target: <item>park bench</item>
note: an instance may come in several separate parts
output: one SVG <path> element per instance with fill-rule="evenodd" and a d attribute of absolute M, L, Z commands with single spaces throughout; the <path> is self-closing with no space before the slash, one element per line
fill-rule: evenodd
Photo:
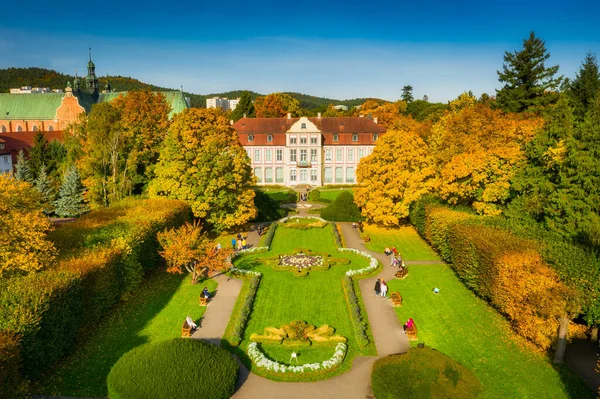
<path fill-rule="evenodd" d="M 408 272 L 408 268 L 406 267 L 403 268 L 403 269 L 396 272 L 395 277 L 399 279 L 403 279 L 407 276 Z"/>
<path fill-rule="evenodd" d="M 201 296 L 200 295 L 199 301 L 199 305 L 202 306 L 207 306 L 208 302 L 208 298 Z"/>
<path fill-rule="evenodd" d="M 406 332 L 406 334 L 408 338 L 408 340 L 417 340 L 417 335 L 418 329 L 417 331 L 416 323 L 413 322 L 413 323 L 412 327 L 407 329 Z"/>
<path fill-rule="evenodd" d="M 368 242 L 370 242 L 370 237 L 367 235 L 365 235 L 363 239 L 365 243 Z"/>
<path fill-rule="evenodd" d="M 391 293 L 391 299 L 394 307 L 395 306 L 402 306 L 402 298 L 398 291 Z"/>
<path fill-rule="evenodd" d="M 191 336 L 192 328 L 187 322 L 185 319 L 182 326 L 182 337 L 189 337 Z"/>

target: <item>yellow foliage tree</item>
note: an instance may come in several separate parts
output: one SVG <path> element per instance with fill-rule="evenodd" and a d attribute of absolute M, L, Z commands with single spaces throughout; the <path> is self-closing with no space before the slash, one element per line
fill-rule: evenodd
<path fill-rule="evenodd" d="M 362 213 L 368 220 L 388 226 L 398 225 L 401 219 L 408 217 L 410 205 L 422 196 L 434 190 L 437 186 L 437 177 L 434 160 L 430 155 L 427 144 L 419 137 L 418 132 L 420 124 L 410 118 L 406 118 L 398 125 L 402 130 L 390 130 L 382 138 L 378 140 L 372 154 L 361 160 L 357 170 L 357 180 L 360 186 L 355 192 L 355 203 L 362 208 Z"/>
<path fill-rule="evenodd" d="M 377 118 L 377 123 L 387 128 L 395 128 L 395 124 L 399 122 L 399 120 L 403 119 L 403 115 L 407 107 L 407 102 L 400 100 L 394 103 L 386 103 L 379 105 L 375 100 L 367 100 L 361 107 L 359 113 L 361 115 Z"/>
<path fill-rule="evenodd" d="M 56 250 L 54 246 L 47 238 L 47 233 L 51 230 L 52 226 L 48 219 L 44 216 L 37 191 L 28 183 L 17 180 L 8 175 L 0 175 L 0 213 L 2 217 L 0 221 L 0 277 L 4 278 L 21 274 L 26 274 L 40 270 L 52 263 L 56 255 Z"/>

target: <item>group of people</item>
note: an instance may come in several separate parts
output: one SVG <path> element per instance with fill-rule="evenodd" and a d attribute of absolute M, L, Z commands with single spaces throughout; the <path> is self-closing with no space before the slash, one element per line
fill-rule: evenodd
<path fill-rule="evenodd" d="M 189 326 L 194 330 L 198 329 L 197 328 L 197 325 L 191 317 L 189 314 L 186 318 L 186 322 L 188 326 Z"/>
<path fill-rule="evenodd" d="M 374 288 L 376 296 L 381 296 L 382 298 L 386 298 L 388 290 L 388 288 L 387 284 L 384 279 L 377 279 L 375 284 L 375 288 Z"/>
<path fill-rule="evenodd" d="M 393 267 L 399 267 L 400 271 L 404 270 L 405 264 L 402 257 L 402 256 L 397 250 L 395 247 L 390 248 L 386 247 L 384 251 L 385 256 L 390 256 L 390 265 Z"/>
<path fill-rule="evenodd" d="M 233 238 L 231 242 L 234 250 L 242 250 L 247 248 L 247 243 L 246 238 L 241 235 L 241 233 L 238 233 L 237 238 Z"/>
<path fill-rule="evenodd" d="M 357 221 L 359 222 L 354 222 L 352 223 L 352 227 L 356 229 L 357 227 L 361 233 L 362 231 L 363 233 L 363 225 L 362 221 Z"/>

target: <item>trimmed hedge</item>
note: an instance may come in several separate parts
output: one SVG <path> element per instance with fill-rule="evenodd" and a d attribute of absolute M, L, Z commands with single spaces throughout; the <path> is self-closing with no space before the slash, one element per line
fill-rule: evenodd
<path fill-rule="evenodd" d="M 107 380 L 110 399 L 182 398 L 200 398 L 223 399 L 229 398 L 233 395 L 239 369 L 239 365 L 228 351 L 204 341 L 198 340 L 177 338 L 177 339 L 156 342 L 140 346 L 126 353 L 112 368 Z"/>
<path fill-rule="evenodd" d="M 252 275 L 251 279 L 245 279 L 244 284 L 232 313 L 223 338 L 230 346 L 235 347 L 239 346 L 243 338 L 244 331 L 250 314 L 252 309 L 253 302 L 260 283 L 261 276 L 257 275 Z"/>
<path fill-rule="evenodd" d="M 20 336 L 20 342 L 24 376 L 28 378 L 36 378 L 49 367 L 72 349 L 78 330 L 82 324 L 84 311 L 83 302 L 84 293 L 82 287 L 80 278 L 72 273 L 49 271 L 12 279 L 8 286 L 0 292 L 0 329 Z"/>
<path fill-rule="evenodd" d="M 374 395 L 378 399 L 413 398 L 425 399 L 430 398 L 453 398 L 462 399 L 477 398 L 482 391 L 481 384 L 473 372 L 440 352 L 429 348 L 412 348 L 405 354 L 393 355 L 378 359 L 373 366 L 371 378 L 371 383 Z"/>
<path fill-rule="evenodd" d="M 270 248 L 275 232 L 279 224 L 275 222 L 268 226 L 268 228 L 262 246 L 268 247 Z"/>
<path fill-rule="evenodd" d="M 321 210 L 321 217 L 326 220 L 330 221 L 349 222 L 355 222 L 365 220 L 361 214 L 360 210 L 355 203 L 353 194 L 346 191 L 344 191 L 329 205 Z"/>
<path fill-rule="evenodd" d="M 26 382 L 22 376 L 22 363 L 20 351 L 20 345 L 17 338 L 12 334 L 5 332 L 0 332 L 0 398 L 11 399 L 23 399 L 28 397 L 28 387 Z"/>
<path fill-rule="evenodd" d="M 350 315 L 359 347 L 362 349 L 368 346 L 370 342 L 368 335 L 368 324 L 366 319 L 359 304 L 359 300 L 355 291 L 354 281 L 350 276 L 344 275 L 342 279 L 342 283 L 344 294 Z"/>
<path fill-rule="evenodd" d="M 337 248 L 341 248 L 343 247 L 342 238 L 338 229 L 338 225 L 336 223 L 332 222 L 330 222 L 330 224 L 332 227 L 332 232 L 334 240 L 335 243 Z"/>

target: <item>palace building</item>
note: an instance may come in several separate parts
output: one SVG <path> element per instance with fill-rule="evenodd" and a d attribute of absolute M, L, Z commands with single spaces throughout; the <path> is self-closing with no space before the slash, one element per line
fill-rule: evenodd
<path fill-rule="evenodd" d="M 259 185 L 282 185 L 286 186 L 307 185 L 315 186 L 356 184 L 356 168 L 361 158 L 370 155 L 378 138 L 387 131 L 376 120 L 365 117 L 345 117 L 323 118 L 319 117 L 281 118 L 243 118 L 232 125 L 238 134 L 240 142 L 247 152 Z"/>

